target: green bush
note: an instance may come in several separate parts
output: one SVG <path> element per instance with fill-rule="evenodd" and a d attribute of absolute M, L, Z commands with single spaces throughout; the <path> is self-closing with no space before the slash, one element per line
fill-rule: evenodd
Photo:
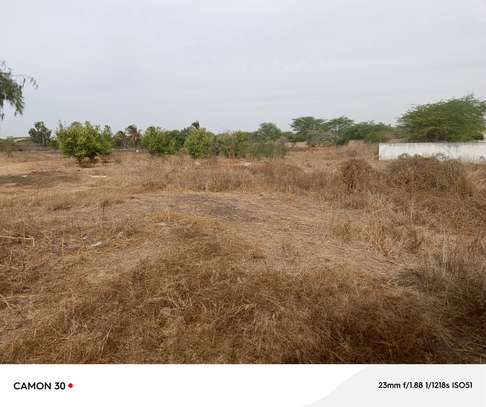
<path fill-rule="evenodd" d="M 54 149 L 59 149 L 59 143 L 57 139 L 55 138 L 51 138 L 49 142 L 49 147 L 50 147 Z"/>
<path fill-rule="evenodd" d="M 462 98 L 455 98 L 447 100 L 443 100 L 437 103 L 421 105 L 415 107 L 404 114 L 399 120 L 399 124 L 401 129 L 409 140 L 430 142 L 437 141 L 443 141 L 458 142 L 482 139 L 486 128 L 485 116 L 486 112 L 486 102 L 476 98 L 471 94 Z"/>
<path fill-rule="evenodd" d="M 245 156 L 247 149 L 250 144 L 250 133 L 239 131 L 231 133 L 226 133 L 217 137 L 220 143 L 220 154 L 226 157 L 231 158 L 240 158 Z"/>
<path fill-rule="evenodd" d="M 384 130 L 378 130 L 380 131 L 373 132 L 367 135 L 365 139 L 366 143 L 381 143 L 387 141 L 388 136 L 389 138 L 390 131 Z"/>
<path fill-rule="evenodd" d="M 260 124 L 259 128 L 254 134 L 254 141 L 275 141 L 282 137 L 282 131 L 278 128 L 276 124 L 268 122 Z"/>
<path fill-rule="evenodd" d="M 129 144 L 129 139 L 127 134 L 124 131 L 118 130 L 113 137 L 113 142 L 116 147 L 121 148 L 127 148 Z"/>
<path fill-rule="evenodd" d="M 163 155 L 174 154 L 176 151 L 176 142 L 171 136 L 168 132 L 155 127 L 150 127 L 146 129 L 146 130 L 142 139 L 142 143 L 143 147 L 147 149 L 148 152 L 152 154 Z"/>
<path fill-rule="evenodd" d="M 204 128 L 200 128 L 192 127 L 185 141 L 184 145 L 188 152 L 192 158 L 201 158 L 209 156 L 211 139 L 214 136 Z"/>
<path fill-rule="evenodd" d="M 346 144 L 350 140 L 364 140 L 367 142 L 372 143 L 381 142 L 385 140 L 386 134 L 392 131 L 392 127 L 386 124 L 382 123 L 376 123 L 371 121 L 369 122 L 364 122 L 354 123 L 347 128 L 340 139 L 338 144 Z"/>
<path fill-rule="evenodd" d="M 100 153 L 99 155 L 103 156 L 107 156 L 111 154 L 114 143 L 113 138 L 113 134 L 110 127 L 111 126 L 105 125 L 103 129 L 100 134 L 101 141 L 100 148 Z M 99 127 L 98 130 L 99 132 Z"/>
<path fill-rule="evenodd" d="M 327 144 L 331 144 L 334 142 L 332 138 L 335 134 L 328 132 L 324 130 L 311 130 L 307 133 L 306 138 L 306 142 L 309 147 L 313 147 L 322 146 Z"/>
<path fill-rule="evenodd" d="M 127 143 L 128 147 L 136 148 L 141 146 L 142 135 L 140 130 L 138 129 L 136 125 L 132 124 L 125 129 L 126 139 L 127 137 Z"/>
<path fill-rule="evenodd" d="M 50 144 L 51 132 L 52 131 L 45 126 L 44 122 L 40 121 L 35 123 L 33 128 L 30 129 L 28 133 L 32 142 L 39 144 L 43 146 L 47 146 Z"/>
<path fill-rule="evenodd" d="M 271 158 L 281 157 L 285 155 L 288 151 L 286 146 L 284 142 L 280 141 L 265 141 L 261 142 L 252 143 L 247 146 L 245 154 L 246 156 L 254 158 L 262 158 L 266 157 Z"/>
<path fill-rule="evenodd" d="M 94 126 L 87 122 L 83 124 L 76 122 L 67 127 L 60 126 L 57 132 L 57 139 L 61 150 L 65 155 L 76 158 L 80 164 L 86 158 L 93 162 L 97 156 L 105 156 L 111 154 L 112 144 L 111 130 L 107 125 L 102 131 L 99 126 Z"/>
<path fill-rule="evenodd" d="M 178 151 L 182 148 L 184 147 L 185 140 L 189 132 L 189 130 L 172 130 L 167 132 L 170 139 L 174 141 L 176 151 Z"/>
<path fill-rule="evenodd" d="M 210 146 L 210 153 L 213 154 L 217 150 L 217 154 L 230 158 L 239 158 L 250 157 L 254 158 L 271 157 L 276 157 L 285 155 L 287 151 L 285 144 L 285 140 L 281 139 L 277 141 L 273 141 L 265 138 L 256 141 L 251 133 L 239 131 L 231 133 L 226 133 L 216 136 L 210 143 L 217 145 L 217 149 Z"/>
<path fill-rule="evenodd" d="M 301 117 L 294 119 L 290 125 L 293 130 L 295 134 L 293 141 L 307 141 L 311 133 L 317 131 L 322 130 L 325 120 L 317 118 L 310 116 Z"/>

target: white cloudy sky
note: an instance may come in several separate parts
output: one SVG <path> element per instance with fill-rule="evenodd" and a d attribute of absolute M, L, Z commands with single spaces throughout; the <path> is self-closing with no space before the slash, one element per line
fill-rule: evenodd
<path fill-rule="evenodd" d="M 115 130 L 134 123 L 143 128 L 153 124 L 166 128 L 182 128 L 198 118 L 202 125 L 216 131 L 228 129 L 254 129 L 262 121 L 271 121 L 286 129 L 294 116 L 313 115 L 324 118 L 345 114 L 357 120 L 373 120 L 393 121 L 411 105 L 469 93 L 486 98 L 486 0 L 204 0 L 83 0 L 17 0 L 1 2 L 0 56 L 14 71 L 34 76 L 40 85 L 38 89 L 25 89 L 26 107 L 23 117 L 14 117 L 9 111 L 0 126 L 0 136 L 23 136 L 35 121 L 42 120 L 53 128 L 60 121 L 88 120 L 97 124 L 110 124 Z"/>

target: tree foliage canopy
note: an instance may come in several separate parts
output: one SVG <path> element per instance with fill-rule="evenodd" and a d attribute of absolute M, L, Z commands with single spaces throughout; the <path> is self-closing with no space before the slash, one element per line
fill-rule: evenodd
<path fill-rule="evenodd" d="M 281 130 L 276 124 L 268 122 L 267 122 L 260 124 L 260 125 L 258 129 L 255 133 L 255 138 L 260 141 L 267 140 L 275 141 L 279 139 L 282 135 L 282 131 Z"/>
<path fill-rule="evenodd" d="M 136 125 L 132 124 L 125 129 L 125 133 L 127 136 L 128 145 L 132 147 L 140 147 L 142 138 L 142 134 L 139 130 Z"/>
<path fill-rule="evenodd" d="M 211 139 L 214 136 L 204 128 L 200 128 L 192 127 L 185 141 L 185 147 L 189 153 L 193 158 L 201 158 L 205 157 L 209 155 L 209 151 Z"/>
<path fill-rule="evenodd" d="M 157 127 L 150 126 L 146 129 L 142 139 L 142 144 L 144 148 L 146 148 L 149 153 L 154 154 L 161 155 L 174 154 L 176 151 L 176 142 L 174 138 L 172 138 L 170 132 L 165 131 Z"/>
<path fill-rule="evenodd" d="M 399 120 L 399 124 L 401 129 L 409 140 L 430 142 L 435 141 L 449 141 L 456 142 L 482 139 L 486 128 L 485 113 L 486 115 L 486 101 L 475 98 L 472 94 L 461 98 L 454 98 L 446 100 L 442 100 L 436 103 L 420 105 L 415 107 L 404 114 Z"/>
<path fill-rule="evenodd" d="M 83 124 L 75 122 L 68 127 L 60 126 L 57 132 L 57 139 L 61 150 L 65 155 L 76 158 L 80 164 L 86 158 L 93 160 L 100 155 L 110 155 L 112 147 L 112 137 L 111 130 L 108 125 L 102 129 L 98 126 L 94 126 L 87 122 Z"/>
<path fill-rule="evenodd" d="M 40 121 L 35 123 L 33 129 L 32 127 L 29 131 L 29 135 L 32 141 L 33 142 L 37 144 L 45 146 L 49 145 L 50 140 L 52 131 L 45 126 L 44 122 Z"/>
<path fill-rule="evenodd" d="M 34 87 L 38 86 L 33 78 L 22 75 L 17 75 L 12 73 L 11 69 L 6 66 L 5 62 L 0 61 L 0 120 L 3 120 L 5 114 L 4 112 L 5 104 L 7 103 L 13 107 L 15 115 L 22 114 L 25 106 L 23 94 L 23 89 L 26 82 L 30 82 Z"/>
<path fill-rule="evenodd" d="M 312 117 L 313 116 L 306 116 L 304 117 L 300 117 L 293 120 L 290 126 L 295 131 L 297 135 L 302 137 L 305 139 L 311 132 L 321 130 L 325 120 Z"/>
<path fill-rule="evenodd" d="M 327 121 L 323 121 L 321 128 L 329 132 L 340 135 L 344 133 L 346 129 L 353 125 L 354 121 L 344 116 L 334 118 Z"/>
<path fill-rule="evenodd" d="M 383 142 L 386 137 L 393 130 L 392 126 L 386 124 L 381 122 L 377 123 L 371 121 L 366 122 L 360 122 L 354 123 L 346 128 L 343 133 L 343 137 L 338 144 L 342 144 L 346 143 L 350 140 L 363 140 L 369 143 Z"/>

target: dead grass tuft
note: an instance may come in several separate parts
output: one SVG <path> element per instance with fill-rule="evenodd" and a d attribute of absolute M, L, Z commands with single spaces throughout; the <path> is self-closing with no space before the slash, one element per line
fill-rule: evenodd
<path fill-rule="evenodd" d="M 377 177 L 371 166 L 363 159 L 349 159 L 341 164 L 340 169 L 342 180 L 346 187 L 349 192 L 360 191 L 364 190 L 368 188 L 372 180 Z"/>
<path fill-rule="evenodd" d="M 48 311 L 35 319 L 30 329 L 18 332 L 15 341 L 2 349 L 3 361 L 58 362 L 139 362 L 186 363 L 217 362 L 226 363 L 257 362 L 284 363 L 309 362 L 410 362 L 437 358 L 440 349 L 446 349 L 442 331 L 434 325 L 430 312 L 418 297 L 399 288 L 359 274 L 352 276 L 347 272 L 321 268 L 304 273 L 290 274 L 273 270 L 254 257 L 248 245 L 223 233 L 216 234 L 207 230 L 205 236 L 180 234 L 175 228 L 175 241 L 168 246 L 164 246 L 157 257 L 142 261 L 131 271 L 118 271 L 108 280 L 95 284 L 79 283 L 75 292 L 62 301 L 62 307 Z M 184 217 L 177 220 L 172 221 L 185 223 Z"/>
<path fill-rule="evenodd" d="M 463 164 L 458 161 L 450 160 L 440 161 L 436 158 L 410 157 L 406 157 L 391 162 L 388 166 L 387 171 L 389 175 L 390 184 L 394 187 L 398 187 L 412 193 L 422 191 L 442 193 L 451 193 L 463 196 L 471 195 L 473 188 L 467 178 Z"/>
<path fill-rule="evenodd" d="M 459 322 L 464 326 L 481 328 L 483 335 L 486 335 L 486 249 L 480 239 L 475 239 L 469 242 L 455 241 L 448 238 L 444 240 L 440 249 L 434 251 L 425 258 L 422 265 L 416 269 L 409 270 L 402 275 L 404 279 L 418 287 L 420 290 L 436 296 L 441 304 L 444 317 L 455 323 Z"/>

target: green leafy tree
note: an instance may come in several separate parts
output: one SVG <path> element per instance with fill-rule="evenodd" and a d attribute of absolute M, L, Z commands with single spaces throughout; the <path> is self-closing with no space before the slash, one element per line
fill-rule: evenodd
<path fill-rule="evenodd" d="M 109 127 L 105 127 L 102 131 L 98 126 L 92 126 L 88 121 L 84 124 L 74 123 L 67 127 L 60 126 L 57 132 L 57 139 L 61 150 L 65 155 L 76 158 L 80 164 L 86 159 L 94 161 L 97 156 L 105 156 L 110 154 L 112 144 Z"/>
<path fill-rule="evenodd" d="M 446 100 L 442 100 L 436 103 L 420 105 L 413 108 L 405 113 L 399 120 L 399 126 L 405 135 L 409 140 L 430 142 L 435 141 L 445 141 L 456 142 L 476 140 L 482 139 L 486 129 L 485 115 L 486 113 L 486 101 L 481 100 L 471 95 L 460 98 L 454 98 Z"/>
<path fill-rule="evenodd" d="M 26 83 L 28 82 L 36 88 L 37 84 L 33 78 L 23 75 L 13 74 L 10 68 L 6 66 L 5 62 L 0 61 L 0 120 L 3 120 L 5 115 L 4 110 L 6 102 L 13 107 L 15 115 L 24 113 L 23 112 L 25 104 L 23 94 L 23 89 Z"/>
<path fill-rule="evenodd" d="M 165 131 L 157 127 L 150 126 L 152 127 L 147 128 L 143 136 L 142 141 L 142 145 L 152 154 L 161 155 L 165 155 L 174 154 L 176 151 L 176 143 L 174 139 L 170 137 L 170 132 Z"/>
<path fill-rule="evenodd" d="M 169 138 L 173 140 L 175 144 L 176 151 L 179 151 L 184 145 L 186 137 L 190 130 L 187 130 L 187 132 L 183 130 L 169 130 L 168 133 Z"/>
<path fill-rule="evenodd" d="M 249 145 L 246 150 L 245 155 L 254 158 L 261 158 L 266 157 L 273 158 L 280 157 L 284 156 L 287 152 L 287 148 L 282 140 L 275 141 L 269 140 L 265 140 L 261 141 L 255 142 Z"/>
<path fill-rule="evenodd" d="M 184 128 L 181 130 L 172 130 L 171 133 L 171 137 L 175 139 L 177 148 L 177 150 L 179 150 L 183 147 L 188 136 L 192 129 L 199 129 L 200 127 L 199 121 L 195 121 L 188 127 Z"/>
<path fill-rule="evenodd" d="M 364 140 L 367 142 L 372 143 L 384 141 L 387 135 L 393 131 L 393 129 L 391 126 L 384 123 L 376 123 L 372 121 L 367 122 L 362 122 L 354 123 L 350 126 L 345 129 L 342 136 L 338 144 L 344 144 L 351 140 Z"/>
<path fill-rule="evenodd" d="M 194 158 L 199 158 L 208 157 L 209 153 L 212 134 L 203 128 L 198 129 L 194 127 L 192 127 L 185 141 L 185 147 L 190 155 Z"/>
<path fill-rule="evenodd" d="M 28 131 L 30 138 L 34 143 L 39 144 L 43 146 L 48 146 L 50 143 L 51 135 L 52 131 L 45 126 L 44 122 L 40 121 L 35 123 L 33 128 Z"/>
<path fill-rule="evenodd" d="M 279 139 L 282 135 L 282 131 L 280 130 L 276 124 L 267 122 L 265 123 L 260 124 L 259 128 L 255 133 L 255 138 L 260 141 L 267 140 L 275 141 Z"/>
<path fill-rule="evenodd" d="M 216 138 L 220 141 L 220 148 L 219 150 L 220 154 L 230 158 L 238 158 L 243 157 L 246 155 L 248 148 L 251 143 L 252 133 L 240 131 L 236 131 L 231 133 L 224 133 Z"/>
<path fill-rule="evenodd" d="M 288 137 L 289 142 L 295 143 L 300 142 L 305 142 L 306 140 L 305 136 L 296 133 L 290 132 L 290 133 Z"/>
<path fill-rule="evenodd" d="M 312 132 L 315 132 L 323 129 L 323 127 L 325 120 L 312 117 L 313 116 L 304 116 L 306 117 L 301 117 L 294 119 L 290 125 L 296 134 L 296 138 L 303 139 L 301 140 L 295 140 L 298 141 L 305 141 L 310 136 Z"/>
<path fill-rule="evenodd" d="M 331 144 L 335 144 L 335 139 L 334 134 L 330 132 L 323 129 L 315 129 L 317 130 L 312 130 L 307 133 L 306 138 L 306 142 L 308 146 L 313 147 Z"/>
<path fill-rule="evenodd" d="M 127 136 L 127 145 L 131 147 L 140 147 L 141 145 L 142 138 L 142 134 L 139 130 L 136 125 L 132 124 L 125 129 L 125 132 Z"/>
<path fill-rule="evenodd" d="M 111 126 L 105 125 L 103 129 L 100 133 L 100 140 L 101 138 L 100 147 L 100 155 L 103 156 L 107 156 L 111 154 L 113 146 L 114 146 L 113 134 L 110 127 Z"/>
<path fill-rule="evenodd" d="M 344 116 L 334 118 L 327 121 L 321 126 L 324 129 L 329 132 L 339 135 L 343 134 L 349 127 L 353 125 L 354 121 Z"/>
<path fill-rule="evenodd" d="M 129 142 L 128 136 L 127 135 L 124 131 L 120 130 L 118 131 L 117 131 L 113 137 L 113 142 L 116 147 L 121 148 L 128 148 Z"/>
<path fill-rule="evenodd" d="M 344 116 L 334 118 L 324 122 L 319 130 L 312 132 L 317 134 L 318 145 L 329 144 L 342 144 L 343 137 L 345 132 L 354 122 L 350 119 Z"/>

